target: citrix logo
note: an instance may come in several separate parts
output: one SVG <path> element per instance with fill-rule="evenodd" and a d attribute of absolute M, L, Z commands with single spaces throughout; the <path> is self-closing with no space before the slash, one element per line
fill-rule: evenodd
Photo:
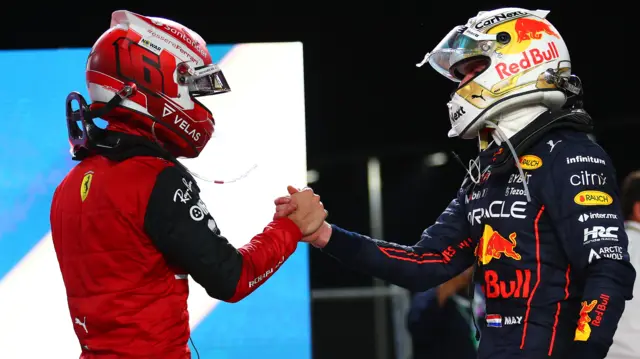
<path fill-rule="evenodd" d="M 592 173 L 586 170 L 582 170 L 577 174 L 572 174 L 569 180 L 572 186 L 600 186 L 605 185 L 607 181 L 607 177 L 602 173 L 598 174 L 596 173 Z"/>

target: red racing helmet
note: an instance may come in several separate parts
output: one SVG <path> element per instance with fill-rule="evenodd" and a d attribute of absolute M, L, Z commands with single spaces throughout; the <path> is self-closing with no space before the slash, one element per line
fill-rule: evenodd
<path fill-rule="evenodd" d="M 110 29 L 103 33 L 93 46 L 86 65 L 86 80 L 91 101 L 90 112 L 100 112 L 101 108 L 108 111 L 101 116 L 116 128 L 121 125 L 151 134 L 157 142 L 174 156 L 192 158 L 198 156 L 212 136 L 215 124 L 211 111 L 198 101 L 198 97 L 230 92 L 230 88 L 220 68 L 213 63 L 205 42 L 197 33 L 171 20 L 144 16 L 120 9 L 112 14 Z M 126 88 L 134 90 L 118 101 L 116 106 L 110 109 L 107 104 Z"/>

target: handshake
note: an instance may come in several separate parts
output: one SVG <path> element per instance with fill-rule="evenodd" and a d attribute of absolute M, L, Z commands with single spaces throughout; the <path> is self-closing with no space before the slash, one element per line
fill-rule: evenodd
<path fill-rule="evenodd" d="M 318 248 L 324 247 L 327 243 L 331 234 L 331 226 L 325 220 L 328 214 L 320 200 L 320 196 L 314 193 L 312 189 L 308 187 L 300 190 L 288 185 L 289 196 L 280 197 L 275 200 L 276 209 L 273 220 L 281 218 L 287 217 L 295 223 L 303 234 L 303 241 L 311 244 Z"/>

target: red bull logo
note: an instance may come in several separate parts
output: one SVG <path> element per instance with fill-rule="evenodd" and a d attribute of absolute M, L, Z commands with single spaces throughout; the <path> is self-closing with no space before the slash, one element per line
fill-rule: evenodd
<path fill-rule="evenodd" d="M 560 55 L 558 50 L 554 42 L 549 42 L 546 49 L 533 48 L 522 52 L 520 60 L 509 64 L 502 62 L 495 65 L 495 68 L 501 80 L 505 79 L 522 71 L 529 69 L 546 62 L 557 59 Z"/>
<path fill-rule="evenodd" d="M 586 300 L 581 303 L 581 309 L 579 314 L 579 318 L 575 334 L 574 341 L 586 341 L 589 339 L 591 332 L 591 327 L 599 327 L 605 315 L 608 305 L 610 296 L 604 293 L 599 296 L 600 303 L 598 300 L 592 300 L 588 305 Z M 591 315 L 591 314 L 593 315 L 593 320 Z"/>
<path fill-rule="evenodd" d="M 586 301 L 581 302 L 581 310 L 580 310 L 578 323 L 575 334 L 574 341 L 587 341 L 590 336 L 591 332 L 591 328 L 589 323 L 591 322 L 591 318 L 589 317 L 589 313 L 595 308 L 597 304 L 597 300 L 592 300 L 588 305 Z"/>
<path fill-rule="evenodd" d="M 551 30 L 550 26 L 551 25 L 545 22 L 529 18 L 518 18 L 515 23 L 515 31 L 517 35 L 517 42 L 520 43 L 526 40 L 537 40 L 541 39 L 543 33 L 558 38 L 560 38 L 558 34 Z"/>
<path fill-rule="evenodd" d="M 531 271 L 527 269 L 523 270 L 515 269 L 515 279 L 507 280 L 500 279 L 498 273 L 494 270 L 486 269 L 488 270 L 484 270 L 484 285 L 482 288 L 486 298 L 529 298 L 531 289 Z"/>
<path fill-rule="evenodd" d="M 540 41 L 549 42 L 555 38 L 560 40 L 559 34 L 555 32 L 551 25 L 547 22 L 543 20 L 538 20 L 531 18 L 522 17 L 498 25 L 491 28 L 488 32 L 490 34 L 496 34 L 503 32 L 510 34 L 512 41 L 498 48 L 496 51 L 506 55 L 523 53 L 531 47 L 541 47 Z"/>
<path fill-rule="evenodd" d="M 520 260 L 521 256 L 514 249 L 516 246 L 516 233 L 514 232 L 509 235 L 508 239 L 504 237 L 498 232 L 493 230 L 493 228 L 489 225 L 485 225 L 483 235 L 480 239 L 475 251 L 475 254 L 478 259 L 478 262 L 484 265 L 490 263 L 492 259 L 500 259 L 504 253 L 504 255 L 515 260 Z"/>

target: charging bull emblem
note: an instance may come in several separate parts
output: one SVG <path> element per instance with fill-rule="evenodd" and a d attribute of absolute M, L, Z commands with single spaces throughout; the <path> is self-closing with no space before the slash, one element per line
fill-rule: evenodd
<path fill-rule="evenodd" d="M 493 228 L 489 225 L 485 225 L 483 235 L 480 239 L 475 251 L 475 254 L 478 259 L 478 262 L 484 265 L 488 264 L 493 259 L 500 259 L 503 254 L 507 257 L 517 260 L 521 260 L 521 255 L 517 253 L 514 249 L 516 246 L 516 233 L 514 232 L 509 235 L 508 239 L 504 237 L 498 232 L 493 230 Z"/>
<path fill-rule="evenodd" d="M 586 301 L 581 302 L 581 309 L 579 314 L 579 318 L 574 340 L 577 341 L 587 341 L 590 336 L 591 332 L 591 328 L 589 324 L 591 322 L 591 318 L 589 317 L 589 313 L 594 309 L 597 304 L 597 300 L 592 300 L 588 305 Z"/>
<path fill-rule="evenodd" d="M 552 30 L 549 24 L 545 23 L 545 22 L 527 18 L 521 18 L 516 20 L 515 26 L 515 30 L 517 34 L 517 42 L 519 43 L 525 40 L 530 40 L 534 39 L 537 40 L 541 39 L 543 33 L 559 38 L 559 35 Z"/>

